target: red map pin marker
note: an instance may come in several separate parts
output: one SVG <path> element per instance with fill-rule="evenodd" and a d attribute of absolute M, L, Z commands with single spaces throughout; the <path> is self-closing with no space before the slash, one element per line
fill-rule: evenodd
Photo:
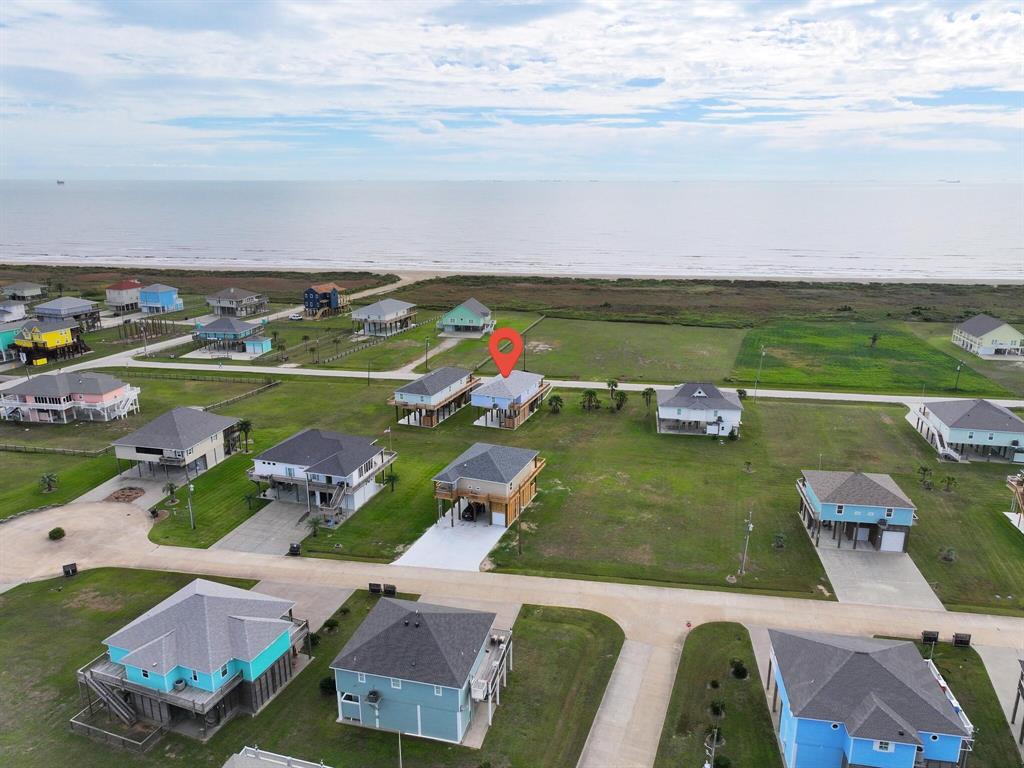
<path fill-rule="evenodd" d="M 490 354 L 502 376 L 507 378 L 515 367 L 524 349 L 524 343 L 520 334 L 512 328 L 501 328 L 495 330 L 490 337 L 489 344 Z M 501 344 L 504 340 L 510 342 L 512 346 L 510 351 L 501 351 Z"/>

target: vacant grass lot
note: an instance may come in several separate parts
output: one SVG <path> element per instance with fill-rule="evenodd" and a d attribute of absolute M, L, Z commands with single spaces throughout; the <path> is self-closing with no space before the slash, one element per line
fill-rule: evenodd
<path fill-rule="evenodd" d="M 336 615 L 341 625 L 335 633 L 322 632 L 315 658 L 257 718 L 238 717 L 204 745 L 178 736 L 167 736 L 143 757 L 115 750 L 69 732 L 66 720 L 80 708 L 74 670 L 102 651 L 101 639 L 193 579 L 192 575 L 100 569 L 82 573 L 72 581 L 52 580 L 21 586 L 0 597 L 0 610 L 9 618 L 0 624 L 0 642 L 10 662 L 0 669 L 0 696 L 21 704 L 0 710 L 0 762 L 31 768 L 70 764 L 86 768 L 105 768 L 110 765 L 161 766 L 171 763 L 198 768 L 217 768 L 242 746 L 258 744 L 265 749 L 324 762 L 337 768 L 376 768 L 397 763 L 396 736 L 337 723 L 336 698 L 319 693 L 319 679 L 329 674 L 329 664 L 373 605 L 374 598 L 359 591 L 345 603 L 349 613 Z M 586 611 L 525 605 L 515 626 L 516 663 L 482 750 L 472 750 L 411 738 L 402 740 L 406 764 L 431 767 L 474 768 L 482 765 L 556 768 L 576 764 L 623 640 L 622 631 L 607 617 Z"/>
<path fill-rule="evenodd" d="M 906 329 L 940 352 L 963 362 L 974 371 L 1019 397 L 1024 396 L 1024 358 L 1000 360 L 987 360 L 980 358 L 953 344 L 950 338 L 955 324 L 929 323 L 905 323 Z"/>
<path fill-rule="evenodd" d="M 705 758 L 704 740 L 707 728 L 718 727 L 726 742 L 715 753 L 730 759 L 732 765 L 762 768 L 783 768 L 755 657 L 746 628 L 738 623 L 718 622 L 699 626 L 690 632 L 686 639 L 660 741 L 655 768 L 676 768 L 680 766 L 700 766 Z M 730 661 L 735 658 L 742 659 L 748 670 L 747 679 L 739 680 L 731 675 Z M 724 705 L 724 715 L 716 716 L 710 712 L 713 701 Z"/>
<path fill-rule="evenodd" d="M 43 506 L 64 504 L 83 494 L 116 474 L 116 461 L 111 453 L 94 458 L 51 454 L 5 452 L 0 453 L 3 482 L 0 486 L 0 518 L 5 518 L 22 511 Z M 43 493 L 39 478 L 45 473 L 56 473 L 58 481 L 57 489 L 50 493 Z"/>
<path fill-rule="evenodd" d="M 480 373 L 496 373 L 496 369 L 490 361 L 489 345 L 489 337 L 486 336 L 480 339 L 462 339 L 454 347 L 435 354 L 430 352 L 430 366 L 432 370 L 442 366 L 455 366 L 475 370 L 482 362 L 487 364 L 480 369 Z M 541 319 L 539 314 L 520 312 L 503 311 L 495 313 L 496 328 L 511 328 L 521 333 Z M 427 372 L 422 362 L 414 369 L 418 372 Z M 443 339 L 435 337 L 433 344 L 442 343 Z"/>
<path fill-rule="evenodd" d="M 554 378 L 604 381 L 609 378 L 677 384 L 686 381 L 720 381 L 728 375 L 734 365 L 745 330 L 656 324 L 601 322 L 547 318 L 530 332 L 527 341 L 527 368 Z"/>
<path fill-rule="evenodd" d="M 733 377 L 740 386 L 752 387 L 757 375 L 761 347 L 766 348 L 759 386 L 766 388 L 905 393 L 913 395 L 923 392 L 931 394 L 998 396 L 1008 394 L 1003 387 L 969 368 L 962 369 L 959 380 L 959 390 L 955 390 L 957 359 L 921 342 L 918 337 L 908 332 L 903 324 L 835 322 L 831 323 L 775 322 L 750 330 L 743 340 Z M 872 334 L 878 334 L 877 344 L 871 347 Z"/>
<path fill-rule="evenodd" d="M 1016 768 L 1023 765 L 1015 744 L 1014 736 L 1009 727 L 981 658 L 973 648 L 956 648 L 946 642 L 935 646 L 933 660 L 976 729 L 975 743 L 968 764 L 972 768 Z M 927 659 L 931 647 L 917 643 L 922 655 Z M 1005 685 L 1007 681 L 1000 681 L 1000 685 Z"/>

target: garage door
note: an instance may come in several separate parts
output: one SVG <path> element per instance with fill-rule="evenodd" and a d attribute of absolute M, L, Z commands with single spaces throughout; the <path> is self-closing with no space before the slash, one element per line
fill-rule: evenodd
<path fill-rule="evenodd" d="M 906 532 L 902 531 L 885 531 L 882 535 L 880 550 L 888 552 L 901 552 L 903 551 Z"/>

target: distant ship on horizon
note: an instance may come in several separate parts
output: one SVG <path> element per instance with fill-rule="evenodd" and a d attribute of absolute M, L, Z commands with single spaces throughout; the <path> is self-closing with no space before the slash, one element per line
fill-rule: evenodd
<path fill-rule="evenodd" d="M 58 184 L 56 185 L 63 186 L 65 183 L 65 181 L 60 179 L 58 179 L 56 183 Z"/>

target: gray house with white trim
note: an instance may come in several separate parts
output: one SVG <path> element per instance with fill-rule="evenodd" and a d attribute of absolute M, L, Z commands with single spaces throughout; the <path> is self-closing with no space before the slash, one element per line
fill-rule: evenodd
<path fill-rule="evenodd" d="M 909 413 L 908 418 L 922 436 L 934 447 L 941 458 L 955 461 L 972 460 L 1000 460 L 1024 463 L 1024 420 L 1003 406 L 981 399 L 963 399 L 946 401 L 925 402 Z"/>
<path fill-rule="evenodd" d="M 387 298 L 351 311 L 351 319 L 357 324 L 361 324 L 363 335 L 386 337 L 414 327 L 417 313 L 416 305 L 403 301 L 391 298 Z"/>

